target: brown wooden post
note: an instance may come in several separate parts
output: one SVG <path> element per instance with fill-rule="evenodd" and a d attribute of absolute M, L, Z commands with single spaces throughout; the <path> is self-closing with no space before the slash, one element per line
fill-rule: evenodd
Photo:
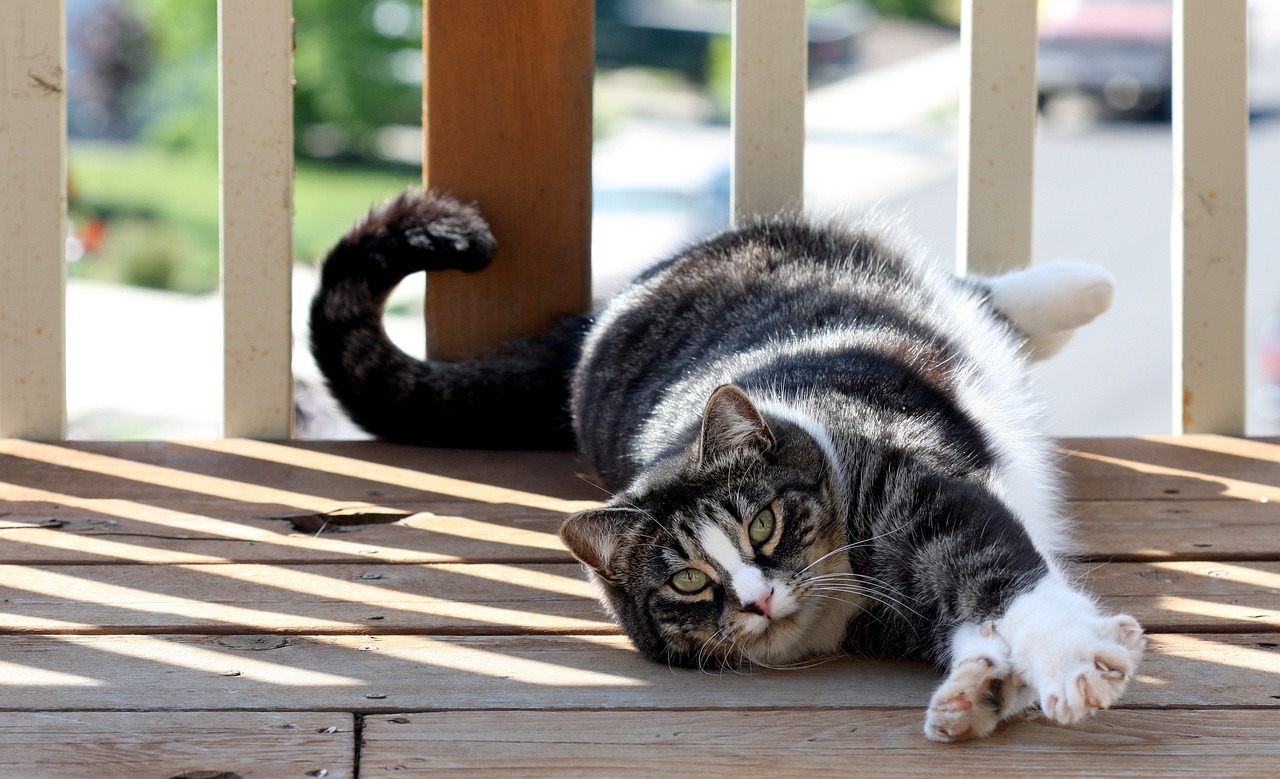
<path fill-rule="evenodd" d="M 452 271 L 431 274 L 427 292 L 428 352 L 433 359 L 455 360 L 475 356 L 510 338 L 542 331 L 557 315 L 584 310 L 590 305 L 591 111 L 593 63 L 593 1 L 587 0 L 424 0 L 424 184 L 480 205 L 500 244 L 492 266 L 475 275 Z"/>

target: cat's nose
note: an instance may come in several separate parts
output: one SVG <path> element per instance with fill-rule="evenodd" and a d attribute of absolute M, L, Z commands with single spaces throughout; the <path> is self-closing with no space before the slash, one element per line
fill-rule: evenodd
<path fill-rule="evenodd" d="M 760 597 L 753 603 L 744 605 L 742 610 L 752 613 L 759 614 L 770 619 L 772 618 L 772 605 L 771 601 L 773 593 L 772 587 L 769 591 Z"/>

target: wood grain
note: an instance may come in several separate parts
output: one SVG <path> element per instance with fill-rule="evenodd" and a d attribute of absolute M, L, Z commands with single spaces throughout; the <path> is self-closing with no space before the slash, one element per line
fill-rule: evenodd
<path fill-rule="evenodd" d="M 0 711 L 132 710 L 234 710 L 394 712 L 421 710 L 500 709 L 558 710 L 575 709 L 731 710 L 769 708 L 924 707 L 940 676 L 924 664 L 849 658 L 806 670 L 710 673 L 670 668 L 643 660 L 621 636 L 434 637 L 426 636 L 142 636 L 130 635 L 78 636 L 0 635 Z M 1235 635 L 1154 635 L 1139 675 L 1123 700 L 1123 708 L 1280 708 L 1280 643 L 1273 634 Z"/>
<path fill-rule="evenodd" d="M 588 0 L 540 0 L 536 3 L 505 0 L 424 0 L 424 180 L 427 186 L 479 204 L 499 243 L 492 265 L 477 274 L 448 271 L 432 273 L 427 285 L 428 352 L 434 359 L 453 360 L 475 357 L 512 338 L 542 332 L 557 316 L 584 311 L 590 306 L 591 116 L 594 5 Z"/>
<path fill-rule="evenodd" d="M 7 0 L 0 4 L 0 237 L 0 366 L 0 435 L 60 440 L 66 433 L 65 313 L 67 172 L 65 143 L 67 114 L 65 3 L 46 0 Z"/>
<path fill-rule="evenodd" d="M 555 633 L 613 633 L 616 629 L 598 604 L 577 563 L 455 564 L 388 564 L 372 559 L 356 563 L 318 564 L 221 564 L 203 561 L 157 565 L 0 565 L 0 632 L 104 633 L 112 632 L 411 633 L 433 635 L 502 635 Z M 1108 609 L 1134 615 L 1148 631 L 1205 633 L 1280 631 L 1280 562 L 1181 562 L 1081 564 L 1076 572 Z"/>
<path fill-rule="evenodd" d="M 1210 435 L 1193 435 L 1182 437 L 1158 436 L 1114 439 L 1086 438 L 1063 440 L 1060 445 L 1064 452 L 1068 495 L 1075 500 L 1241 500 L 1251 502 L 1280 500 L 1280 446 L 1275 439 L 1241 439 Z"/>
<path fill-rule="evenodd" d="M 1211 711 L 1107 711 L 1076 727 L 1064 728 L 1035 717 L 1003 727 L 989 740 L 955 745 L 931 744 L 921 736 L 922 713 L 914 709 L 813 711 L 768 709 L 738 712 L 732 717 L 685 711 L 596 712 L 448 712 L 377 715 L 365 719 L 362 765 L 369 772 L 394 771 L 399 776 L 517 775 L 535 777 L 645 777 L 687 774 L 689 765 L 698 765 L 698 777 L 849 775 L 888 777 L 1022 776 L 1086 777 L 1111 776 L 1143 777 L 1270 776 L 1280 749 L 1274 735 L 1280 726 L 1280 711 L 1257 712 Z"/>
<path fill-rule="evenodd" d="M 549 565 L 383 565 L 368 563 L 315 566 L 256 565 L 50 566 L 0 566 L 0 632 L 91 633 L 117 632 L 292 633 L 396 633 L 501 635 L 543 633 L 616 632 L 576 563 Z"/>
<path fill-rule="evenodd" d="M 118 777 L 230 776 L 262 778 L 324 777 L 328 779 L 345 779 L 354 776 L 354 716 L 346 713 L 206 712 L 36 712 L 0 714 L 0 776 L 48 779 L 82 779 L 87 776 Z"/>

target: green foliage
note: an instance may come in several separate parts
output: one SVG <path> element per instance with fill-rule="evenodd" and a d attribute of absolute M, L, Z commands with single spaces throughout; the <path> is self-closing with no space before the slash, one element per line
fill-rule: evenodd
<path fill-rule="evenodd" d="M 390 124 L 419 124 L 421 117 L 421 86 L 414 79 L 421 74 L 421 5 L 403 0 L 294 0 L 296 49 L 294 53 L 295 113 L 300 155 L 306 156 L 309 150 L 306 140 L 316 126 L 326 129 L 325 136 L 334 140 L 330 150 L 371 157 L 377 129 Z M 147 129 L 147 136 L 172 148 L 216 149 L 217 90 L 216 54 L 217 46 L 216 4 L 210 0 L 135 0 L 139 11 L 150 28 L 158 62 L 148 100 L 155 119 Z"/>
<path fill-rule="evenodd" d="M 880 16 L 892 16 L 938 22 L 942 20 L 939 14 L 941 3 L 937 0 L 868 0 Z"/>
<path fill-rule="evenodd" d="M 95 217 L 106 219 L 107 234 L 100 248 L 71 266 L 70 272 L 76 276 L 198 294 L 217 290 L 219 268 L 217 170 L 215 158 L 196 150 L 168 150 L 139 145 L 127 146 L 75 143 L 68 153 L 74 193 L 70 213 L 72 224 L 81 228 Z M 296 260 L 309 263 L 324 253 L 368 206 L 391 196 L 418 179 L 416 171 L 372 170 L 300 161 L 296 172 L 294 233 Z"/>

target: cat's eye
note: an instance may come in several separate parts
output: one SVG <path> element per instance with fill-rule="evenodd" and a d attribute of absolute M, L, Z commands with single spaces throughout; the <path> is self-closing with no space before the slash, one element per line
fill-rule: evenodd
<path fill-rule="evenodd" d="M 694 568 L 687 568 L 678 572 L 671 577 L 670 582 L 673 588 L 684 594 L 694 594 L 706 588 L 709 583 L 709 576 L 704 572 Z"/>
<path fill-rule="evenodd" d="M 748 526 L 748 537 L 753 544 L 759 545 L 765 543 L 772 536 L 775 526 L 775 517 L 773 511 L 769 508 L 765 508 L 756 514 Z"/>

